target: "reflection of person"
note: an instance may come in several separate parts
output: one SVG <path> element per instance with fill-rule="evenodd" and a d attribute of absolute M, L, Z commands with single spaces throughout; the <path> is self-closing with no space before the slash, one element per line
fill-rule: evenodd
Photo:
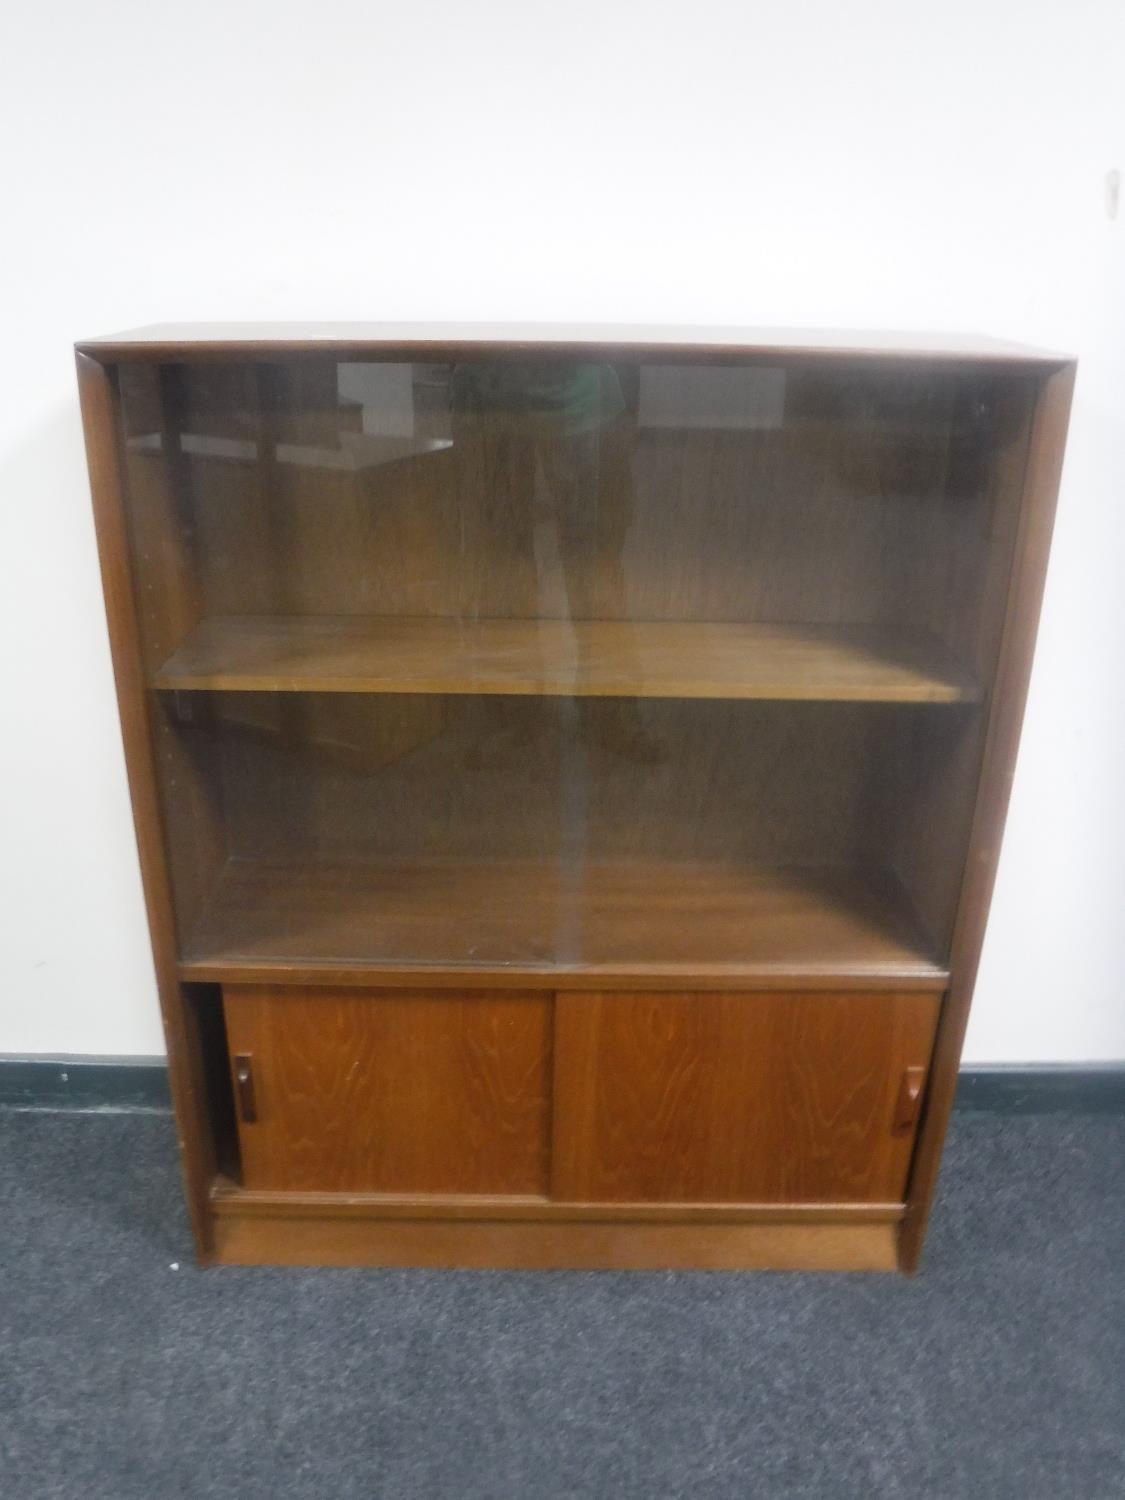
<path fill-rule="evenodd" d="M 549 522 L 555 527 L 570 619 L 627 620 L 623 554 L 633 511 L 631 456 L 632 429 L 617 372 L 610 365 L 586 362 L 509 360 L 455 365 L 450 376 L 450 400 L 462 538 L 461 614 L 467 617 L 535 617 L 544 613 L 535 543 L 536 523 Z M 641 728 L 634 700 L 608 700 L 590 716 L 618 752 L 652 760 L 653 750 Z"/>
<path fill-rule="evenodd" d="M 470 615 L 535 616 L 543 611 L 533 535 L 537 519 L 554 522 L 571 618 L 620 618 L 625 611 L 621 559 L 632 510 L 632 484 L 628 461 L 628 434 L 619 421 L 626 408 L 614 370 L 600 364 L 510 362 L 459 365 L 452 372 L 450 390 L 455 454 L 460 480 L 465 562 L 463 612 Z"/>
<path fill-rule="evenodd" d="M 625 405 L 616 371 L 608 365 L 554 361 L 504 362 L 455 365 L 450 379 L 450 400 L 454 412 L 497 413 L 521 424 L 528 435 L 537 431 L 550 438 L 604 428 L 624 413 Z"/>

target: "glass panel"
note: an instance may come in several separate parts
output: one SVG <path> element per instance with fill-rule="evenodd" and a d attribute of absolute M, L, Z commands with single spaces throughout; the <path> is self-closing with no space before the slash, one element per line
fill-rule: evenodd
<path fill-rule="evenodd" d="M 526 356 L 412 364 L 301 359 L 282 364 L 127 365 L 120 372 L 134 574 L 155 721 L 183 956 L 202 966 L 238 960 L 687 973 L 840 972 L 861 977 L 939 967 L 948 942 L 1010 559 L 1033 387 L 1030 377 L 947 366 L 559 361 Z"/>

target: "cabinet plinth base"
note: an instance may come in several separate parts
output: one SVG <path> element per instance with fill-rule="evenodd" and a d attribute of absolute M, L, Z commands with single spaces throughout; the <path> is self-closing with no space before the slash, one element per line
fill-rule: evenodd
<path fill-rule="evenodd" d="M 213 1261 L 220 1265 L 357 1266 L 549 1270 L 691 1270 L 895 1271 L 898 1267 L 898 1222 L 841 1219 L 822 1221 L 689 1222 L 551 1219 L 538 1220 L 380 1217 L 352 1213 L 266 1212 L 258 1205 L 243 1215 L 230 1206 L 214 1220 Z"/>

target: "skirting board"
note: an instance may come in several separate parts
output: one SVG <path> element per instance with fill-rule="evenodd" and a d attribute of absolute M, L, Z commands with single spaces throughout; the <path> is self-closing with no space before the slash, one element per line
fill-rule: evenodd
<path fill-rule="evenodd" d="M 104 1058 L 78 1057 L 0 1057 L 0 1107 L 57 1110 L 171 1111 L 167 1065 L 160 1057 Z"/>
<path fill-rule="evenodd" d="M 955 1106 L 959 1112 L 982 1112 L 1012 1114 L 1033 1114 L 1067 1112 L 1090 1114 L 1125 1114 L 1125 1061 L 1101 1064 L 1060 1064 L 967 1066 L 960 1070 Z"/>
<path fill-rule="evenodd" d="M 170 1110 L 167 1070 L 162 1058 L 0 1057 L 0 1107 L 60 1110 Z M 1094 1113 L 1125 1113 L 1125 1063 L 1120 1062 L 1101 1064 L 970 1065 L 961 1070 L 956 1099 L 957 1111 L 1020 1114 L 1063 1112 Z"/>

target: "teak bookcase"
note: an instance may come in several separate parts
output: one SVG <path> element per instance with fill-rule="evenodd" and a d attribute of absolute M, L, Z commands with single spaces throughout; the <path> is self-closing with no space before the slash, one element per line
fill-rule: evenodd
<path fill-rule="evenodd" d="M 119 700 L 192 1222 L 203 1261 L 553 1267 L 916 1268 L 921 1251 L 989 904 L 1026 691 L 1074 373 L 1069 359 L 987 341 L 715 330 L 362 326 L 158 327 L 78 345 L 78 371 Z"/>

